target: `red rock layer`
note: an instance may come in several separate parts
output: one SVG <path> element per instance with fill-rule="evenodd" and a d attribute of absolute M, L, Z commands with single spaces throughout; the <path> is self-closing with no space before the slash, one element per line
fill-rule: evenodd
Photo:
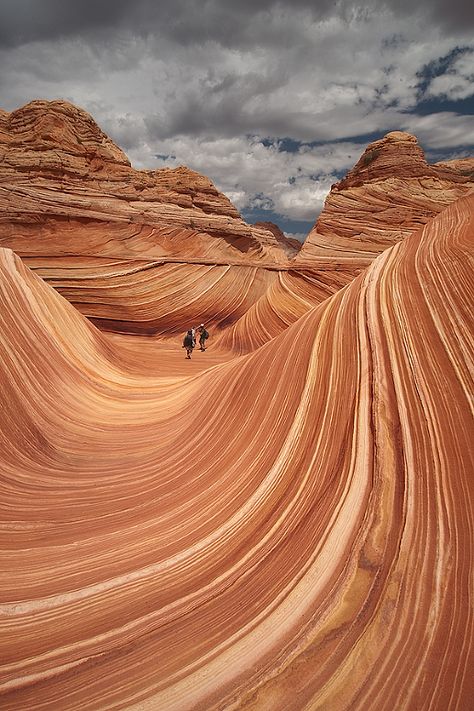
<path fill-rule="evenodd" d="M 282 270 L 274 272 L 272 280 L 267 282 L 267 287 L 262 295 L 236 319 L 229 319 L 224 325 L 223 333 L 216 335 L 219 346 L 241 354 L 254 350 L 281 333 L 313 307 L 321 303 L 344 286 L 354 278 L 354 274 L 349 270 L 335 270 L 330 269 L 310 271 Z"/>
<path fill-rule="evenodd" d="M 414 136 L 395 132 L 372 144 L 348 176 L 332 190 L 320 219 L 297 258 L 289 261 L 298 246 L 270 223 L 245 224 L 229 201 L 207 179 L 185 168 L 138 172 L 131 168 L 126 157 L 83 111 L 67 103 L 37 101 L 11 114 L 0 114 L 0 209 L 0 244 L 13 249 L 33 269 L 103 330 L 176 337 L 193 324 L 205 321 L 222 347 L 242 354 L 272 339 L 306 312 L 355 278 L 382 250 L 406 236 L 457 197 L 474 187 L 467 174 L 470 163 L 428 166 Z"/>
<path fill-rule="evenodd" d="M 136 368 L 125 366 L 134 349 L 130 341 L 124 353 L 60 297 L 8 251 L 1 250 L 0 369 L 3 414 L 0 432 L 1 479 L 0 686 L 2 709 L 117 709 L 183 711 L 187 709 L 287 709 L 468 711 L 474 698 L 472 588 L 473 547 L 472 342 L 472 253 L 474 202 L 472 195 L 456 202 L 414 235 L 382 254 L 364 274 L 252 354 L 196 370 L 197 353 L 190 362 L 160 344 L 144 351 L 136 338 Z"/>
<path fill-rule="evenodd" d="M 246 224 L 230 201 L 216 189 L 209 179 L 185 167 L 152 171 L 134 170 L 125 155 L 99 128 L 87 113 L 64 101 L 35 101 L 9 114 L 2 112 L 0 118 L 0 236 L 9 240 L 22 233 L 20 226 L 34 224 L 38 235 L 47 219 L 47 231 L 61 239 L 64 218 L 98 223 L 107 230 L 110 223 L 126 224 L 129 237 L 136 235 L 142 225 L 151 228 L 154 244 L 166 251 L 167 237 L 171 231 L 183 231 L 182 238 L 174 244 L 173 256 L 180 245 L 192 243 L 191 255 L 185 250 L 185 256 L 213 257 L 217 261 L 248 258 L 273 262 L 285 261 L 295 253 L 295 245 L 280 237 L 276 238 L 273 231 L 265 226 L 254 227 Z M 83 251 L 87 250 L 85 233 Z"/>
<path fill-rule="evenodd" d="M 474 189 L 472 172 L 451 169 L 448 163 L 431 166 L 427 163 L 415 137 L 406 133 L 395 131 L 370 144 L 356 165 L 343 180 L 332 187 L 324 208 L 295 262 L 318 269 L 321 265 L 341 264 L 357 273 L 384 250 L 408 236 L 451 203 Z"/>
<path fill-rule="evenodd" d="M 446 161 L 442 161 L 435 164 L 434 165 L 435 168 L 448 168 L 454 171 L 459 174 L 468 178 L 472 181 L 474 180 L 474 157 L 466 157 L 464 158 L 454 159 Z"/>

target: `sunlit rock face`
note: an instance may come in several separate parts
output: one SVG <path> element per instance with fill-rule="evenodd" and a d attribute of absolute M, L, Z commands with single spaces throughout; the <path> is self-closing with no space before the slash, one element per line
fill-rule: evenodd
<path fill-rule="evenodd" d="M 370 144 L 356 165 L 340 183 L 334 185 L 328 197 L 323 211 L 300 251 L 293 259 L 289 269 L 280 270 L 278 277 L 248 311 L 223 333 L 219 342 L 235 351 L 245 352 L 261 345 L 277 335 L 311 308 L 349 283 L 359 274 L 384 250 L 408 236 L 451 203 L 474 189 L 474 159 L 468 158 L 429 166 L 415 137 L 404 132 L 391 132 L 382 139 Z"/>
<path fill-rule="evenodd" d="M 407 133 L 395 131 L 370 144 L 358 162 L 343 180 L 333 186 L 320 216 L 296 259 L 296 263 L 317 268 L 339 264 L 352 269 L 355 274 L 370 263 L 376 256 L 389 247 L 405 238 L 455 200 L 474 189 L 473 159 L 429 165 L 415 137 Z"/>
<path fill-rule="evenodd" d="M 27 264 L 103 331 L 155 336 L 177 340 L 189 326 L 205 321 L 219 346 L 239 354 L 250 352 L 275 337 L 309 310 L 352 281 L 384 248 L 403 238 L 472 187 L 468 160 L 429 167 L 413 135 L 394 132 L 370 146 L 346 179 L 333 188 L 323 212 L 299 254 L 297 240 L 290 240 L 272 223 L 245 224 L 229 200 L 215 189 L 210 180 L 184 167 L 154 171 L 134 170 L 123 152 L 100 129 L 86 112 L 65 102 L 35 101 L 12 113 L 0 112 L 0 245 L 14 250 Z"/>
<path fill-rule="evenodd" d="M 35 101 L 12 113 L 0 113 L 0 245 L 14 250 L 29 266 L 104 330 L 176 337 L 195 322 L 205 321 L 212 329 L 222 329 L 239 320 L 278 276 L 274 269 L 285 269 L 301 246 L 270 223 L 246 224 L 230 201 L 205 177 L 184 167 L 154 171 L 134 170 L 123 152 L 106 136 L 87 113 L 64 101 Z M 259 335 L 261 343 L 269 339 Z"/>
<path fill-rule="evenodd" d="M 121 252 L 136 258 L 136 246 L 143 230 L 143 250 L 137 250 L 144 259 L 168 256 L 233 261 L 251 258 L 258 261 L 283 262 L 295 254 L 297 246 L 265 225 L 254 227 L 246 224 L 230 201 L 216 189 L 209 179 L 185 167 L 152 171 L 133 169 L 124 153 L 107 137 L 86 112 L 64 101 L 34 101 L 12 113 L 0 112 L 0 208 L 1 212 L 0 236 L 14 244 L 15 240 L 29 238 L 28 226 L 34 225 L 37 240 L 44 233 L 51 245 L 51 257 L 66 246 L 62 229 L 66 221 L 83 249 L 78 253 L 74 244 L 70 253 L 91 255 L 97 245 L 93 238 L 89 245 L 89 229 L 108 235 L 110 253 L 116 238 L 121 242 Z M 124 243 L 128 238 L 133 244 L 129 251 Z"/>
<path fill-rule="evenodd" d="M 472 573 L 473 549 L 472 336 L 474 196 L 455 202 L 419 230 L 378 257 L 364 273 L 253 353 L 238 358 L 217 346 L 187 362 L 180 351 L 163 342 L 103 334 L 9 250 L 0 250 L 1 519 L 0 532 L 0 706 L 10 711 L 114 709 L 181 711 L 200 709 L 394 711 L 471 709 L 474 691 L 471 669 L 474 635 Z"/>

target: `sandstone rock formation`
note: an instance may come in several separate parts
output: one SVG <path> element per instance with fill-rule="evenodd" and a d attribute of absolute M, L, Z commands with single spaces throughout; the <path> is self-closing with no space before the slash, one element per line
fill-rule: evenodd
<path fill-rule="evenodd" d="M 311 308 L 350 282 L 387 248 L 406 238 L 451 203 L 474 189 L 474 159 L 469 158 L 429 165 L 415 137 L 404 132 L 391 132 L 381 139 L 370 144 L 355 166 L 344 179 L 332 187 L 322 212 L 300 251 L 293 260 L 289 270 L 280 270 L 279 278 L 235 324 L 222 335 L 220 343 L 244 353 L 251 343 L 254 349 L 271 339 Z"/>
<path fill-rule="evenodd" d="M 474 180 L 474 157 L 464 157 L 466 158 L 461 158 L 444 161 L 439 162 L 434 164 L 434 167 L 444 168 L 448 168 L 463 176 L 468 177 L 471 181 Z"/>
<path fill-rule="evenodd" d="M 215 189 L 210 180 L 186 168 L 135 171 L 122 151 L 103 133 L 87 113 L 63 101 L 34 101 L 13 113 L 0 113 L 0 245 L 13 249 L 32 268 L 103 329 L 150 334 L 179 334 L 193 322 L 204 320 L 214 329 L 239 319 L 277 277 L 276 268 L 285 268 L 300 246 L 296 240 L 290 240 L 272 223 L 246 224 L 230 201 Z"/>
<path fill-rule="evenodd" d="M 268 223 L 246 224 L 226 197 L 218 192 L 209 180 L 186 168 L 145 171 L 134 170 L 126 157 L 85 112 L 65 102 L 36 101 L 10 114 L 0 113 L 0 246 L 12 248 L 26 263 L 102 329 L 114 332 L 140 333 L 177 339 L 188 326 L 206 320 L 221 347 L 240 353 L 250 352 L 280 333 L 310 309 L 351 281 L 384 249 L 408 235 L 450 203 L 473 188 L 469 159 L 429 167 L 414 137 L 396 131 L 371 145 L 345 180 L 333 187 L 319 220 L 298 255 L 298 242 L 286 238 L 277 227 Z"/>
<path fill-rule="evenodd" d="M 299 264 L 319 268 L 323 265 L 342 264 L 352 269 L 354 274 L 367 265 L 381 252 L 409 235 L 455 200 L 474 189 L 474 180 L 472 172 L 456 170 L 443 163 L 431 166 L 426 162 L 423 152 L 414 136 L 403 132 L 395 131 L 370 144 L 358 162 L 342 181 L 333 186 L 322 212 L 296 260 Z"/>
<path fill-rule="evenodd" d="M 281 335 L 249 355 L 236 357 L 218 348 L 188 362 L 167 343 L 103 334 L 9 250 L 0 250 L 0 384 L 2 388 L 0 564 L 0 706 L 9 711 L 120 709 L 147 711 L 205 709 L 373 711 L 468 710 L 474 698 L 472 588 L 473 547 L 472 334 L 474 195 L 457 201 L 379 257 L 349 285 L 294 322 Z"/>
<path fill-rule="evenodd" d="M 275 235 L 273 230 L 264 225 L 253 227 L 242 220 L 237 210 L 223 194 L 219 193 L 209 179 L 185 167 L 152 171 L 133 169 L 124 153 L 105 135 L 86 112 L 64 101 L 34 101 L 13 113 L 0 113 L 0 237 L 14 243 L 16 236 L 22 237 L 28 225 L 34 225 L 36 232 L 47 222 L 46 234 L 65 249 L 62 231 L 64 221 L 75 227 L 78 241 L 86 242 L 82 250 L 88 254 L 94 253 L 94 241 L 89 252 L 87 242 L 81 234 L 84 221 L 91 227 L 108 234 L 112 244 L 118 235 L 122 255 L 126 238 L 136 243 L 144 228 L 142 257 L 154 259 L 162 256 L 211 259 L 218 262 L 241 261 L 243 257 L 272 262 L 286 261 L 295 251 L 295 245 Z M 74 244 L 70 252 L 78 255 L 77 248 Z"/>

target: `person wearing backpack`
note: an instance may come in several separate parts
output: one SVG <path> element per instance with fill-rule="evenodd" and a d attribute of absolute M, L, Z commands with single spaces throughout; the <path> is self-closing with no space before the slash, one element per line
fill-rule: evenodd
<path fill-rule="evenodd" d="M 182 347 L 186 349 L 186 358 L 191 360 L 191 355 L 193 351 L 195 344 L 195 340 L 193 336 L 192 330 L 190 328 L 187 332 L 184 338 Z"/>
<path fill-rule="evenodd" d="M 205 345 L 207 339 L 208 339 L 209 335 L 208 331 L 205 329 L 204 324 L 201 324 L 197 330 L 198 330 L 199 334 L 199 343 L 201 352 L 206 350 Z"/>

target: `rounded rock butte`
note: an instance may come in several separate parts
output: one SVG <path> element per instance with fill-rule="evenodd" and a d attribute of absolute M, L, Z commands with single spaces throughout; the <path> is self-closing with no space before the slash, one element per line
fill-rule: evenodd
<path fill-rule="evenodd" d="M 249 227 L 206 178 L 184 172 L 149 175 L 113 161 L 92 178 L 90 156 L 79 166 L 66 150 L 58 164 L 46 148 L 41 169 L 4 139 L 0 200 L 4 208 L 0 231 L 0 376 L 2 415 L 0 430 L 0 705 L 2 709 L 183 711 L 187 709 L 433 711 L 468 711 L 473 705 L 473 595 L 474 465 L 472 404 L 474 195 L 469 177 L 446 165 L 390 175 L 387 160 L 374 176 L 351 177 L 331 193 L 316 226 L 298 256 L 270 225 Z M 184 326 L 204 321 L 211 332 L 211 348 L 186 362 L 180 344 Z M 0 114 L 0 137 L 11 134 L 10 114 Z M 337 200 L 342 196 L 353 210 L 337 221 Z M 152 195 L 141 203 L 132 190 L 144 183 Z"/>

